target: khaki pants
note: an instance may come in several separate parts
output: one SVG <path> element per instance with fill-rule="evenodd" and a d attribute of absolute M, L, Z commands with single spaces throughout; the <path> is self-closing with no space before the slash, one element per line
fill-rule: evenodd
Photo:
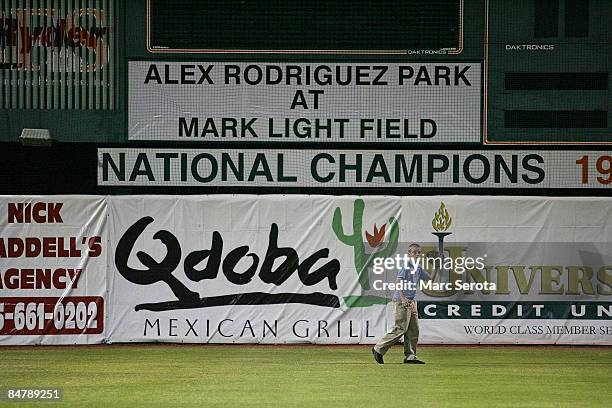
<path fill-rule="evenodd" d="M 416 301 L 412 300 L 408 306 L 403 305 L 400 301 L 392 302 L 395 309 L 395 324 L 379 341 L 374 347 L 377 352 L 384 355 L 389 349 L 393 345 L 399 341 L 403 336 L 405 358 L 410 360 L 416 358 L 417 345 L 419 333 L 418 316 Z"/>

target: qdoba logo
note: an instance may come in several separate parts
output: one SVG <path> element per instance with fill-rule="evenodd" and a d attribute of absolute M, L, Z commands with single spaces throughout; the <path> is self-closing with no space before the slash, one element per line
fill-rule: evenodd
<path fill-rule="evenodd" d="M 159 230 L 153 235 L 153 239 L 158 240 L 166 247 L 166 256 L 159 262 L 146 252 L 138 251 L 135 256 L 148 269 L 135 269 L 127 264 L 135 245 L 147 227 L 155 221 L 152 217 L 146 216 L 135 222 L 124 234 L 119 241 L 115 253 L 115 264 L 120 274 L 130 282 L 140 285 L 149 285 L 159 282 L 164 282 L 178 299 L 137 305 L 134 310 L 163 311 L 167 310 L 200 308 L 231 305 L 260 305 L 296 303 L 335 308 L 341 307 L 337 295 L 325 293 L 273 293 L 255 292 L 206 297 L 200 297 L 199 293 L 192 291 L 173 274 L 180 265 L 183 253 L 181 244 L 173 233 L 166 230 Z M 186 255 L 182 265 L 185 276 L 193 282 L 217 279 L 221 270 L 229 283 L 239 286 L 251 282 L 257 275 L 264 283 L 280 286 L 296 272 L 303 285 L 312 286 L 325 280 L 331 290 L 337 290 L 337 276 L 340 270 L 340 262 L 336 259 L 330 259 L 323 266 L 313 270 L 315 262 L 329 258 L 329 248 L 322 248 L 301 261 L 295 249 L 290 247 L 279 247 L 278 242 L 279 231 L 277 224 L 271 223 L 267 249 L 262 259 L 245 244 L 232 249 L 223 257 L 224 241 L 222 235 L 217 231 L 213 232 L 211 248 L 193 250 Z M 235 267 L 243 258 L 250 258 L 252 264 L 243 272 L 236 272 Z M 206 260 L 205 266 L 199 270 L 197 266 Z M 275 261 L 282 261 L 275 269 Z"/>

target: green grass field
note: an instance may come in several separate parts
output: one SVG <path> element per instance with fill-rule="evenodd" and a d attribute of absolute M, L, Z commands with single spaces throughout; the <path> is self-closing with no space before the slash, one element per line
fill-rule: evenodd
<path fill-rule="evenodd" d="M 385 356 L 385 366 L 375 364 L 368 346 L 216 346 L 115 345 L 113 346 L 0 348 L 0 387 L 63 387 L 65 399 L 59 403 L 48 403 L 41 406 L 81 407 L 86 406 L 166 407 L 175 406 L 220 407 L 339 407 L 540 407 L 612 407 L 612 348 L 552 347 L 421 347 L 419 355 L 427 365 L 402 365 L 401 346 L 396 346 Z M 41 403 L 10 403 L 14 407 L 37 406 Z"/>

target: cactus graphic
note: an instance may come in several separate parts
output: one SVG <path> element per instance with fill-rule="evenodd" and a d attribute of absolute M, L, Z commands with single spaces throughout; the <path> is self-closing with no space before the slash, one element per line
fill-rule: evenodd
<path fill-rule="evenodd" d="M 353 218 L 353 232 L 349 235 L 344 232 L 342 224 L 342 214 L 341 210 L 338 206 L 334 212 L 332 224 L 333 231 L 340 241 L 346 245 L 353 247 L 354 257 L 354 263 L 361 287 L 366 290 L 370 288 L 370 284 L 367 270 L 373 263 L 375 259 L 388 257 L 394 254 L 398 244 L 399 234 L 399 226 L 396 218 L 392 217 L 389 218 L 390 229 L 388 242 L 386 248 L 370 253 L 366 252 L 363 235 L 363 213 L 366 205 L 362 199 L 356 199 L 354 203 Z"/>

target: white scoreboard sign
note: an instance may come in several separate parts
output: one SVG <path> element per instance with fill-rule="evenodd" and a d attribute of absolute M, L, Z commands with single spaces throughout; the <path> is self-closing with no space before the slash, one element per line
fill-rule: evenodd
<path fill-rule="evenodd" d="M 481 108 L 482 72 L 480 63 L 283 63 L 175 62 L 129 61 L 129 140 L 248 142 L 305 142 L 480 143 L 482 127 Z"/>

